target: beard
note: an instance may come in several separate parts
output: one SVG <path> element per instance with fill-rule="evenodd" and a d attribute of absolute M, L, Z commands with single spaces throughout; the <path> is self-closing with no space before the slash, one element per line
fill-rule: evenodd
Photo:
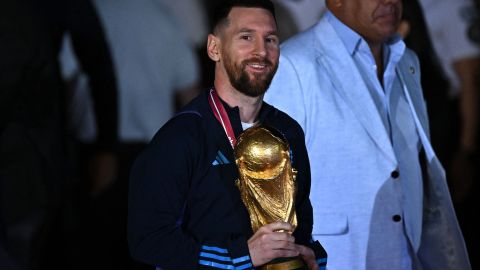
<path fill-rule="evenodd" d="M 252 58 L 242 61 L 239 65 L 235 64 L 231 58 L 225 53 L 225 68 L 231 84 L 235 89 L 244 94 L 251 97 L 257 97 L 264 94 L 268 88 L 278 67 L 278 62 L 274 64 L 270 60 L 263 58 Z M 252 80 L 246 70 L 246 66 L 250 63 L 257 63 L 264 64 L 269 71 L 265 73 L 260 74 L 254 73 Z"/>

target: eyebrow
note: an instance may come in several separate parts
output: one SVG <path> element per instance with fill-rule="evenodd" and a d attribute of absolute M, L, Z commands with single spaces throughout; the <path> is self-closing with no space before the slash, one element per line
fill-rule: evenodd
<path fill-rule="evenodd" d="M 249 28 L 242 28 L 236 33 L 252 33 L 257 31 Z M 276 30 L 271 31 L 267 32 L 267 35 L 278 35 Z"/>

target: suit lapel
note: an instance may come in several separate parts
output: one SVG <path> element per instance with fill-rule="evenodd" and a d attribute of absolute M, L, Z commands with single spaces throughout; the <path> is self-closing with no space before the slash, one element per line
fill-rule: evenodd
<path fill-rule="evenodd" d="M 335 89 L 346 102 L 371 138 L 390 161 L 396 164 L 396 160 L 392 145 L 387 132 L 377 108 L 369 91 L 355 64 L 341 41 L 336 34 L 336 33 L 327 20 L 323 19 L 316 26 L 315 32 L 317 45 L 316 57 L 319 64 L 325 67 L 325 69 L 333 83 Z"/>
<path fill-rule="evenodd" d="M 426 132 L 427 136 L 429 135 L 428 128 L 427 117 L 428 117 L 423 105 L 424 99 L 420 91 L 413 91 L 421 88 L 420 80 L 416 79 L 416 73 L 419 72 L 411 61 L 407 61 L 403 58 L 399 63 L 397 70 L 401 79 L 403 84 L 406 86 L 406 90 L 410 96 L 414 109 L 413 113 L 417 114 L 421 124 L 421 128 Z"/>
<path fill-rule="evenodd" d="M 423 146 L 428 161 L 430 162 L 435 159 L 436 159 L 436 155 L 433 149 L 428 136 L 428 132 L 427 113 L 424 106 L 420 103 L 425 101 L 424 100 L 420 90 L 420 83 L 418 79 L 412 78 L 416 71 L 415 67 L 412 63 L 408 63 L 405 61 L 400 61 L 399 68 L 397 69 L 397 73 L 400 77 L 407 100 L 410 105 L 410 109 L 413 117 L 415 121 L 417 130 Z M 443 167 L 441 170 L 443 171 Z"/>

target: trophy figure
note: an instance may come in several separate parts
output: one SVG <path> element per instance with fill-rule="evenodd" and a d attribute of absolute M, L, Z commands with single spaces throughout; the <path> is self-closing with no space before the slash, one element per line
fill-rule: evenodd
<path fill-rule="evenodd" d="M 292 168 L 291 164 L 289 146 L 282 134 L 273 128 L 263 125 L 257 125 L 246 130 L 239 136 L 237 144 L 234 151 L 240 177 L 237 182 L 241 195 L 242 200 L 248 210 L 253 231 L 255 232 L 262 226 L 273 222 L 280 221 L 288 222 L 296 228 L 297 222 L 294 199 L 296 192 L 296 170 Z M 298 257 L 291 258 L 278 258 L 259 268 L 263 270 L 278 269 L 286 270 L 301 269 L 307 269 L 305 263 Z"/>

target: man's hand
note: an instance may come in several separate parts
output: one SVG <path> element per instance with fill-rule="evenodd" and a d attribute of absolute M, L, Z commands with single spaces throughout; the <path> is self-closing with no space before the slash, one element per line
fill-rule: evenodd
<path fill-rule="evenodd" d="M 303 260 L 308 267 L 309 270 L 318 270 L 319 268 L 317 263 L 316 262 L 315 254 L 314 254 L 313 250 L 305 246 L 299 245 L 297 245 L 297 249 L 300 253 L 300 255 Z"/>
<path fill-rule="evenodd" d="M 262 226 L 248 241 L 249 250 L 252 262 L 255 267 L 265 264 L 276 258 L 283 257 L 291 257 L 298 256 L 300 252 L 297 245 L 294 243 L 295 239 L 291 234 L 294 228 L 291 224 L 284 222 L 276 222 Z"/>

